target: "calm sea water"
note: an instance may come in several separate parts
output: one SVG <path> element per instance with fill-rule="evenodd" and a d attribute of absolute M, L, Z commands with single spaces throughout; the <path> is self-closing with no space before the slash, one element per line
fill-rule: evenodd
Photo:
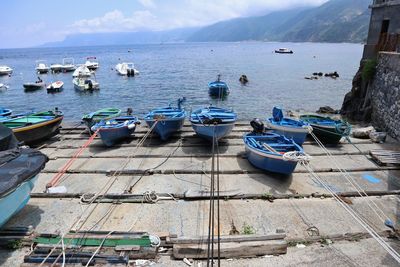
<path fill-rule="evenodd" d="M 359 44 L 281 43 L 250 42 L 252 43 L 215 43 L 169 44 L 57 48 L 11 49 L 0 50 L 0 65 L 4 64 L 14 68 L 12 77 L 0 76 L 0 82 L 9 85 L 9 89 L 0 93 L 0 106 L 10 108 L 16 112 L 20 112 L 33 109 L 37 111 L 46 110 L 57 107 L 65 113 L 65 121 L 78 121 L 83 114 L 103 107 L 133 108 L 135 114 L 142 116 L 152 108 L 164 106 L 182 96 L 187 98 L 186 106 L 188 110 L 211 104 L 234 108 L 240 119 L 263 118 L 270 115 L 273 106 L 278 105 L 288 110 L 314 111 L 324 105 L 340 108 L 344 95 L 351 87 L 351 82 L 359 64 L 363 46 Z M 30 93 L 24 93 L 22 83 L 36 80 L 35 61 L 39 59 L 47 60 L 47 63 L 61 63 L 64 57 L 73 57 L 76 63 L 84 63 L 87 56 L 96 56 L 100 63 L 96 76 L 101 88 L 98 92 L 88 93 L 80 93 L 73 88 L 72 73 L 48 74 L 40 76 L 47 82 L 59 80 L 64 81 L 64 92 L 48 95 L 45 89 Z M 217 73 L 222 73 L 222 80 L 226 81 L 231 88 L 231 94 L 223 101 L 212 100 L 208 95 L 207 83 L 215 80 Z M 139 76 L 130 78 L 118 76 L 113 68 L 120 61 L 133 61 L 140 72 Z M 317 80 L 307 80 L 303 78 L 319 71 L 324 72 L 336 71 L 341 75 L 339 79 L 324 78 Z M 274 54 L 273 50 L 281 47 L 289 47 L 295 52 L 291 55 Z M 246 87 L 237 82 L 241 74 L 246 74 L 250 81 Z"/>

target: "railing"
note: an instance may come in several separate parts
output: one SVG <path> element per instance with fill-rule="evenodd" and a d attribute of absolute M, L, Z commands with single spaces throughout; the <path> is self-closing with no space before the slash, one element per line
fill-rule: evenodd
<path fill-rule="evenodd" d="M 400 34 L 392 34 L 382 33 L 380 36 L 378 44 L 376 46 L 376 50 L 377 52 L 381 51 L 392 52 L 400 52 Z"/>

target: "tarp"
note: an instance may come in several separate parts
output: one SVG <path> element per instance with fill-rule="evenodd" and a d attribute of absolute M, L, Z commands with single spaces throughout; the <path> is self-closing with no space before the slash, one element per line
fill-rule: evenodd
<path fill-rule="evenodd" d="M 18 142 L 13 133 L 12 130 L 0 123 L 0 151 L 2 151 L 10 149 L 15 148 L 18 146 Z"/>
<path fill-rule="evenodd" d="M 34 149 L 26 148 L 17 148 L 19 147 L 8 150 L 2 151 L 0 153 L 0 198 L 6 195 L 17 187 L 22 183 L 32 178 L 38 174 L 45 166 L 45 165 L 48 160 L 47 156 L 40 152 Z"/>

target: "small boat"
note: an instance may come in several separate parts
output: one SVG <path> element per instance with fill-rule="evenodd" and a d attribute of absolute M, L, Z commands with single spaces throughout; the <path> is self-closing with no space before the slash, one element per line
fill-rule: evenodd
<path fill-rule="evenodd" d="M 50 137 L 54 135 L 58 132 L 60 125 L 63 119 L 63 114 L 57 109 L 54 111 L 49 111 L 33 113 L 29 113 L 26 115 L 16 116 L 16 117 L 0 121 L 0 123 L 9 128 L 13 131 L 15 136 L 20 142 L 24 142 L 26 144 L 33 144 Z"/>
<path fill-rule="evenodd" d="M 121 115 L 121 110 L 116 108 L 104 108 L 106 109 L 101 109 L 91 113 L 87 114 L 86 114 L 82 117 L 82 121 L 86 124 L 90 134 L 91 132 L 92 134 L 91 127 L 102 120 L 108 120 Z"/>
<path fill-rule="evenodd" d="M 124 76 L 134 76 L 140 73 L 139 72 L 139 71 L 134 68 L 134 63 L 129 63 L 123 62 L 125 63 L 120 63 L 115 66 L 115 68 L 118 74 Z"/>
<path fill-rule="evenodd" d="M 316 115 L 300 115 L 300 119 L 310 124 L 313 128 L 313 132 L 316 136 L 322 143 L 329 144 L 334 144 L 332 145 L 338 144 L 341 138 L 344 137 L 349 136 L 351 129 L 351 125 L 345 121 L 339 120 L 335 120 L 329 117 L 320 116 Z"/>
<path fill-rule="evenodd" d="M 77 90 L 82 91 L 89 91 L 98 90 L 100 89 L 99 84 L 95 79 L 89 78 L 79 77 L 73 79 L 74 88 Z"/>
<path fill-rule="evenodd" d="M 48 73 L 50 69 L 51 68 L 47 65 L 45 60 L 38 60 L 37 59 L 36 64 L 35 71 L 36 69 L 37 73 L 42 74 Z"/>
<path fill-rule="evenodd" d="M 280 48 L 276 50 L 275 49 L 275 53 L 286 54 L 293 54 L 293 51 L 287 48 Z"/>
<path fill-rule="evenodd" d="M 0 75 L 8 75 L 12 74 L 13 70 L 13 69 L 7 66 L 3 65 L 1 66 L 0 67 Z"/>
<path fill-rule="evenodd" d="M 274 132 L 280 135 L 283 135 L 288 138 L 294 140 L 297 144 L 301 146 L 304 142 L 308 134 L 311 129 L 310 124 L 306 122 L 283 117 L 283 113 L 281 108 L 274 107 L 272 112 L 273 116 L 272 118 L 268 118 L 266 122 L 266 126 Z"/>
<path fill-rule="evenodd" d="M 58 92 L 62 91 L 64 83 L 61 81 L 55 81 L 57 82 L 53 82 L 48 85 L 47 85 L 46 89 L 47 87 L 47 92 L 49 93 L 54 92 Z"/>
<path fill-rule="evenodd" d="M 206 108 L 199 109 L 192 112 L 190 118 L 191 123 L 194 130 L 198 135 L 206 139 L 211 141 L 215 140 L 217 141 L 222 138 L 228 135 L 232 130 L 237 119 L 237 115 L 231 110 L 221 108 L 213 107 L 208 107 Z"/>
<path fill-rule="evenodd" d="M 297 157 L 287 157 L 291 153 L 295 153 L 294 155 L 306 156 L 302 148 L 292 140 L 280 135 L 273 133 L 247 133 L 243 138 L 245 145 L 247 157 L 250 163 L 256 167 L 266 171 L 289 175 L 293 172 L 298 162 Z"/>
<path fill-rule="evenodd" d="M 9 86 L 6 85 L 2 83 L 0 83 L 0 89 L 2 90 L 10 88 L 9 87 Z"/>
<path fill-rule="evenodd" d="M 64 58 L 63 61 L 62 68 L 61 66 L 61 71 L 65 73 L 66 72 L 71 72 L 75 70 L 76 69 L 76 65 L 74 63 L 74 59 L 72 58 Z"/>
<path fill-rule="evenodd" d="M 136 125 L 141 124 L 137 117 L 131 116 L 121 116 L 117 117 L 107 120 L 102 120 L 91 127 L 91 131 L 95 133 L 98 129 L 98 133 L 104 145 L 110 147 L 122 140 L 130 137 L 134 132 L 136 128 Z"/>
<path fill-rule="evenodd" d="M 99 63 L 97 62 L 96 57 L 92 57 L 94 56 L 90 57 L 87 57 L 86 61 L 84 65 L 90 70 L 95 70 L 99 67 Z"/>
<path fill-rule="evenodd" d="M 38 77 L 38 80 L 34 82 L 32 82 L 24 83 L 23 85 L 25 92 L 35 91 L 40 89 L 44 88 L 45 84 L 41 79 L 42 78 Z"/>
<path fill-rule="evenodd" d="M 148 126 L 151 128 L 156 121 L 158 123 L 154 127 L 153 131 L 158 134 L 163 141 L 167 140 L 172 134 L 180 130 L 183 126 L 186 114 L 185 110 L 180 106 L 186 98 L 179 98 L 178 101 L 177 107 L 168 106 L 168 107 L 156 109 L 151 110 L 144 118 Z"/>
<path fill-rule="evenodd" d="M 76 68 L 77 69 L 73 72 L 72 77 L 74 78 L 81 77 L 79 78 L 91 77 L 92 73 L 89 68 L 85 65 L 81 65 Z"/>
<path fill-rule="evenodd" d="M 20 211 L 29 201 L 31 192 L 37 179 L 37 176 L 44 167 L 48 160 L 47 156 L 36 150 L 28 148 L 19 148 L 16 140 L 11 130 L 0 124 L 0 200 L 0 228 L 14 215 Z"/>
<path fill-rule="evenodd" d="M 0 117 L 10 116 L 12 114 L 12 110 L 11 109 L 1 108 L 0 106 Z"/>
<path fill-rule="evenodd" d="M 56 64 L 51 64 L 50 66 L 50 70 L 54 73 L 58 73 L 62 71 L 63 66 L 62 64 L 54 63 Z"/>
<path fill-rule="evenodd" d="M 221 75 L 220 74 L 217 76 L 217 80 L 208 84 L 209 94 L 210 96 L 219 97 L 219 98 L 228 95 L 230 92 L 230 90 L 227 84 L 226 83 L 221 81 L 220 78 Z"/>

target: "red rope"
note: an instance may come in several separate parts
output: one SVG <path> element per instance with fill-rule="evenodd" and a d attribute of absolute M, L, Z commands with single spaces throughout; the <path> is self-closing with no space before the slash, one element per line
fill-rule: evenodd
<path fill-rule="evenodd" d="M 58 183 L 61 178 L 66 172 L 68 169 L 73 163 L 91 143 L 92 143 L 96 136 L 99 130 L 98 128 L 96 131 L 73 156 L 63 167 L 51 180 L 48 184 L 47 182 L 46 188 L 54 187 Z"/>

